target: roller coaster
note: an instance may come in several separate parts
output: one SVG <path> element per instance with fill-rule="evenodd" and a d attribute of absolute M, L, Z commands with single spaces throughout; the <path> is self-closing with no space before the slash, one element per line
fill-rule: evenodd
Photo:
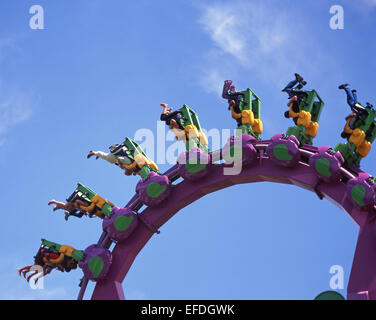
<path fill-rule="evenodd" d="M 110 147 L 110 152 L 90 151 L 88 158 L 95 156 L 121 168 L 126 175 L 139 175 L 140 179 L 133 196 L 122 209 L 80 183 L 64 203 L 53 200 L 48 204 L 55 204 L 54 210 L 64 209 L 66 221 L 71 217 L 97 216 L 102 220 L 102 233 L 97 243 L 81 251 L 67 245 L 62 245 L 43 239 L 34 259 L 34 265 L 40 266 L 43 271 L 39 274 L 29 265 L 17 271 L 34 282 L 54 269 L 67 272 L 80 267 L 83 272 L 78 299 L 83 299 L 89 280 L 97 283 L 90 299 L 125 299 L 122 283 L 137 255 L 154 234 L 181 209 L 206 195 L 234 185 L 266 181 L 297 186 L 315 193 L 319 199 L 327 199 L 346 212 L 359 227 L 359 235 L 347 289 L 347 299 L 376 300 L 376 185 L 374 177 L 360 169 L 360 160 L 368 155 L 376 135 L 376 112 L 371 108 L 363 108 L 361 112 L 347 116 L 343 137 L 348 140 L 332 148 L 328 146 L 314 147 L 312 143 L 318 132 L 320 115 L 324 107 L 324 102 L 315 90 L 305 91 L 301 89 L 307 84 L 297 73 L 296 78 L 283 90 L 289 94 L 288 110 L 284 116 L 293 119 L 294 125 L 285 132 L 277 134 L 266 140 L 261 139 L 263 128 L 260 111 L 261 100 L 250 88 L 238 93 L 230 80 L 225 80 L 222 96 L 228 103 L 228 108 L 237 124 L 237 133 L 230 137 L 221 150 L 209 151 L 208 141 L 202 130 L 196 113 L 186 105 L 174 112 L 164 103 L 161 118 L 175 134 L 177 139 L 185 143 L 186 151 L 179 155 L 176 164 L 164 173 L 160 173 L 158 167 L 144 152 L 137 143 L 128 137 L 121 143 Z M 238 167 L 238 174 L 229 173 L 234 167 Z"/>

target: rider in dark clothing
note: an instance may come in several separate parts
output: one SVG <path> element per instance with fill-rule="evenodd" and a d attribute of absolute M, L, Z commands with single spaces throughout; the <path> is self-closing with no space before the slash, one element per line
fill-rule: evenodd
<path fill-rule="evenodd" d="M 357 97 L 357 91 L 353 89 L 352 91 L 349 87 L 349 84 L 343 84 L 338 87 L 339 89 L 343 89 L 346 93 L 347 98 L 347 102 L 351 109 L 352 112 L 353 113 L 346 118 L 347 122 L 349 119 L 348 125 L 350 129 L 355 129 L 355 124 L 357 120 L 362 119 L 364 115 L 367 116 L 369 112 L 367 112 L 373 108 L 373 107 L 370 103 L 366 102 L 366 107 L 364 107 L 358 102 Z M 342 131 L 341 136 L 344 138 L 349 138 L 350 134 Z M 362 121 L 364 123 L 365 123 L 363 119 Z"/>
<path fill-rule="evenodd" d="M 234 85 L 232 85 L 232 81 L 230 80 L 226 80 L 224 84 L 222 95 L 223 98 L 228 100 L 229 105 L 228 109 L 230 110 L 232 106 L 235 113 L 241 113 L 240 109 L 239 105 L 240 105 L 241 98 L 244 94 L 241 92 L 237 92 Z"/>
<path fill-rule="evenodd" d="M 288 83 L 288 85 L 281 91 L 283 92 L 287 92 L 289 96 L 290 100 L 293 96 L 297 96 L 300 95 L 304 93 L 305 92 L 301 90 L 307 83 L 308 82 L 304 81 L 303 77 L 296 73 L 295 74 L 295 80 L 292 81 Z"/>
<path fill-rule="evenodd" d="M 291 99 L 295 96 L 298 98 L 291 102 L 293 103 L 292 109 L 295 113 L 299 113 L 299 106 L 301 102 L 304 98 L 307 95 L 305 91 L 301 90 L 307 83 L 308 82 L 304 81 L 303 77 L 296 73 L 295 74 L 295 80 L 291 81 L 287 85 L 282 91 L 287 93 L 289 97 L 289 99 Z M 285 118 L 289 118 L 289 111 L 285 112 Z"/>
<path fill-rule="evenodd" d="M 168 108 L 168 104 L 162 103 L 161 106 L 163 106 L 162 115 L 161 113 L 160 120 L 165 122 L 170 128 L 171 129 L 176 128 L 174 129 L 179 129 L 184 130 L 183 126 L 181 124 L 182 114 L 179 110 L 172 112 L 172 108 Z"/>
<path fill-rule="evenodd" d="M 353 113 L 355 113 L 358 117 L 362 115 L 363 113 L 367 112 L 366 109 L 371 109 L 372 105 L 369 103 L 367 103 L 367 107 L 365 108 L 358 102 L 357 97 L 357 92 L 356 90 L 352 90 L 349 88 L 349 84 L 342 84 L 337 88 L 345 90 L 347 97 L 347 102 L 351 109 Z"/>

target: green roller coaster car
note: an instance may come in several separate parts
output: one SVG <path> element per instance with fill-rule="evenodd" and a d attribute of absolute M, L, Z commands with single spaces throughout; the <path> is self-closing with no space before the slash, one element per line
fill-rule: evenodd
<path fill-rule="evenodd" d="M 342 137 L 347 139 L 347 143 L 338 143 L 333 150 L 341 152 L 345 160 L 345 163 L 359 167 L 361 159 L 367 156 L 376 137 L 376 111 L 371 108 L 364 108 L 364 110 L 357 114 L 354 113 L 346 117 L 346 124 L 344 130 L 341 135 Z"/>
<path fill-rule="evenodd" d="M 229 106 L 229 110 L 231 110 L 232 118 L 237 121 L 238 128 L 242 134 L 248 134 L 252 136 L 258 140 L 260 140 L 260 136 L 263 130 L 263 126 L 262 122 L 260 118 L 261 117 L 260 110 L 261 100 L 255 93 L 255 92 L 248 88 L 243 91 L 237 92 L 232 84 L 232 80 L 226 80 L 223 88 L 222 97 L 228 100 Z"/>
<path fill-rule="evenodd" d="M 285 117 L 289 118 L 293 118 L 294 122 L 296 125 L 288 128 L 286 135 L 294 135 L 299 140 L 301 144 L 307 144 L 312 145 L 313 138 L 316 137 L 319 127 L 318 123 L 325 103 L 324 102 L 319 95 L 315 89 L 310 91 L 302 91 L 292 98 L 288 104 L 289 108 L 289 111 L 285 112 Z"/>

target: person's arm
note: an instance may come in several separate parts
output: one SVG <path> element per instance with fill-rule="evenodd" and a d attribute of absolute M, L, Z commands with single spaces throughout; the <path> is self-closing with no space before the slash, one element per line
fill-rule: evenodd
<path fill-rule="evenodd" d="M 232 85 L 232 80 L 225 80 L 222 93 L 222 98 L 227 99 L 231 99 L 231 93 L 235 91 L 235 87 L 233 86 Z"/>
<path fill-rule="evenodd" d="M 165 114 L 172 111 L 172 108 L 168 108 L 168 104 L 164 103 L 159 104 L 163 107 L 162 114 Z"/>
<path fill-rule="evenodd" d="M 172 112 L 173 109 L 171 108 L 172 107 L 168 108 L 168 104 L 164 103 L 162 103 L 159 105 L 163 107 L 161 115 L 166 115 Z"/>

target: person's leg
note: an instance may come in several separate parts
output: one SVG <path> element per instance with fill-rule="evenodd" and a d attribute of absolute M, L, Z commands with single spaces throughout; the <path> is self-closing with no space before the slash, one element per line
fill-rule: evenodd
<path fill-rule="evenodd" d="M 307 83 L 308 82 L 304 81 L 303 77 L 296 73 L 295 74 L 295 80 L 289 82 L 285 88 L 281 91 L 288 93 L 289 97 L 290 98 L 294 96 L 295 94 L 294 90 L 295 91 L 296 90 L 300 91 Z"/>
<path fill-rule="evenodd" d="M 357 101 L 355 96 L 354 98 L 354 95 L 352 91 L 351 91 L 349 87 L 345 87 L 344 89 L 346 93 L 347 97 L 347 102 L 351 108 L 352 107 L 356 104 Z"/>
<path fill-rule="evenodd" d="M 292 81 L 287 84 L 287 86 L 281 91 L 289 93 L 293 87 L 297 84 L 298 84 L 298 82 L 296 79 Z"/>
<path fill-rule="evenodd" d="M 347 97 L 347 102 L 352 109 L 357 102 L 356 90 L 355 92 L 351 90 L 349 87 L 349 84 L 343 84 L 338 87 L 339 89 L 343 89 L 346 93 Z M 355 93 L 355 97 L 354 94 L 354 92 Z"/>

